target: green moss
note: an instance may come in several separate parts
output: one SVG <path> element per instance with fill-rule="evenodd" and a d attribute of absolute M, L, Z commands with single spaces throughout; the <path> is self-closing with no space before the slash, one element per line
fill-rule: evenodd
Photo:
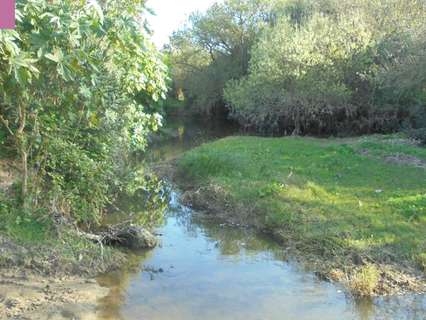
<path fill-rule="evenodd" d="M 359 139 L 268 138 L 250 137 L 231 137 L 201 146 L 186 153 L 178 162 L 178 174 L 195 187 L 215 185 L 226 191 L 235 208 L 246 208 L 257 221 L 261 221 L 264 227 L 275 229 L 285 229 L 292 238 L 304 244 L 306 251 L 342 254 L 355 252 L 368 255 L 379 261 L 384 261 L 390 256 L 398 262 L 410 261 L 417 265 L 425 253 L 426 245 L 426 169 L 408 165 L 387 163 L 382 157 L 388 154 L 400 153 L 426 159 L 426 149 L 402 143 L 400 137 L 373 136 Z M 369 149 L 374 156 L 359 151 Z"/>

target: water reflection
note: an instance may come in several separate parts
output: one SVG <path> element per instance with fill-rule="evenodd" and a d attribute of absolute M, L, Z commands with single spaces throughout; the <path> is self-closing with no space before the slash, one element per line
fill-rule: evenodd
<path fill-rule="evenodd" d="M 109 274 L 99 278 L 99 283 L 111 288 L 109 296 L 99 302 L 100 315 L 99 320 L 159 320 L 163 319 L 184 320 L 200 319 L 249 320 L 261 319 L 272 320 L 292 319 L 305 320 L 373 320 L 421 320 L 426 319 L 426 295 L 416 295 L 375 299 L 354 300 L 338 286 L 320 281 L 312 274 L 304 271 L 287 257 L 281 247 L 269 239 L 250 230 L 232 227 L 216 220 L 197 215 L 179 203 L 177 193 L 172 192 L 166 223 L 158 231 L 161 235 L 162 245 L 152 251 L 132 254 L 129 265 L 120 272 Z M 184 151 L 211 139 L 226 136 L 236 131 L 234 127 L 221 123 L 203 123 L 178 119 L 173 122 L 170 137 L 165 141 L 157 141 L 147 161 L 162 161 L 172 159 Z"/>
<path fill-rule="evenodd" d="M 183 152 L 206 142 L 238 133 L 238 128 L 234 123 L 227 122 L 222 119 L 212 119 L 207 121 L 201 118 L 189 118 L 181 117 L 181 118 L 168 119 L 167 127 L 160 136 L 160 138 L 154 136 L 150 151 L 147 155 L 147 160 L 153 162 L 163 161 L 172 159 L 179 155 Z"/>
<path fill-rule="evenodd" d="M 364 300 L 356 301 L 347 296 L 341 288 L 318 280 L 314 275 L 302 271 L 284 255 L 282 249 L 269 239 L 250 230 L 237 228 L 222 223 L 213 219 L 191 214 L 190 210 L 180 205 L 176 193 L 172 193 L 172 199 L 166 223 L 159 231 L 162 236 L 162 246 L 152 251 L 133 255 L 129 270 L 101 277 L 98 282 L 112 289 L 109 296 L 100 303 L 101 319 L 172 319 L 177 320 L 206 319 L 322 319 L 357 319 L 361 320 L 380 319 L 425 319 L 426 301 L 425 296 L 415 296 L 400 298 L 385 298 L 372 301 Z"/>

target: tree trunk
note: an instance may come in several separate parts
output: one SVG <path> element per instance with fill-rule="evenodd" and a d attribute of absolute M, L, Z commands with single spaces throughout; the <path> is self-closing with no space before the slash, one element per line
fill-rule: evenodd
<path fill-rule="evenodd" d="M 25 201 L 27 195 L 28 189 L 28 155 L 26 151 L 25 150 L 21 150 L 21 155 L 22 177 L 22 188 L 21 192 L 23 201 Z"/>
<path fill-rule="evenodd" d="M 300 122 L 301 124 L 300 117 L 300 108 L 298 107 L 296 107 L 296 112 L 294 120 L 295 128 L 292 134 L 294 136 L 300 135 L 301 131 L 301 127 Z"/>
<path fill-rule="evenodd" d="M 26 110 L 20 105 L 18 106 L 19 118 L 19 126 L 15 135 L 16 143 L 19 153 L 21 160 L 22 184 L 21 193 L 24 204 L 25 204 L 25 200 L 27 195 L 28 187 L 28 158 L 26 138 L 24 134 L 24 130 L 26 125 Z"/>

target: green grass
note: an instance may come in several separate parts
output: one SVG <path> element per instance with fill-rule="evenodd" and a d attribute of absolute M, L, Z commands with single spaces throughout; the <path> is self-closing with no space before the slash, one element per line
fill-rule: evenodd
<path fill-rule="evenodd" d="M 425 268 L 426 236 L 426 169 L 411 166 L 386 163 L 381 157 L 398 153 L 408 154 L 426 160 L 426 149 L 398 142 L 395 137 L 373 136 L 356 139 L 270 138 L 248 137 L 232 137 L 203 145 L 184 154 L 178 163 L 178 175 L 195 188 L 205 187 L 209 192 L 213 189 L 207 186 L 218 186 L 234 210 L 228 210 L 229 215 L 238 215 L 241 210 L 249 212 L 248 218 L 257 221 L 263 227 L 275 230 L 284 230 L 288 237 L 301 244 L 306 251 L 322 257 L 359 254 L 379 263 L 385 261 L 403 265 L 409 264 Z M 359 151 L 368 149 L 368 155 L 363 155 Z"/>
<path fill-rule="evenodd" d="M 0 190 L 0 267 L 8 267 L 13 266 L 24 267 L 48 274 L 61 273 L 97 275 L 97 273 L 116 268 L 124 261 L 124 255 L 117 250 L 109 247 L 102 248 L 97 244 L 79 237 L 65 228 L 58 233 L 48 215 L 42 212 L 25 213 L 15 200 Z M 1 246 L 10 241 L 17 245 L 16 249 L 7 245 L 3 247 Z M 9 239 L 5 242 L 1 242 L 5 239 Z"/>

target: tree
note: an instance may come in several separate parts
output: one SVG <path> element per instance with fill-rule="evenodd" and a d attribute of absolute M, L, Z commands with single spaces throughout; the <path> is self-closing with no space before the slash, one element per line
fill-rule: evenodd
<path fill-rule="evenodd" d="M 425 8 L 417 1 L 380 1 L 374 2 L 358 0 L 338 3 L 328 2 L 319 2 L 307 7 L 309 9 L 301 22 L 290 14 L 261 35 L 252 52 L 249 75 L 240 79 L 228 82 L 224 96 L 232 111 L 232 116 L 244 126 L 267 133 L 283 134 L 287 133 L 334 134 L 345 134 L 394 131 L 400 129 L 403 122 L 408 118 L 415 98 L 418 103 L 425 105 L 424 98 L 421 103 L 418 98 L 423 97 L 424 89 L 421 81 L 416 81 L 418 86 L 406 87 L 404 101 L 394 95 L 403 89 L 401 81 L 392 81 L 391 93 L 386 87 L 386 78 L 401 67 L 415 79 L 422 79 L 421 70 L 414 67 L 421 59 L 421 45 L 415 45 L 425 25 Z"/>
<path fill-rule="evenodd" d="M 12 31 L 0 30 L 0 83 L 2 95 L 0 99 L 0 121 L 6 129 L 20 159 L 22 176 L 21 197 L 25 209 L 47 208 L 52 212 L 72 215 L 77 221 L 89 223 L 99 221 L 105 205 L 114 199 L 116 190 L 124 188 L 124 173 L 117 160 L 134 150 L 144 150 L 146 146 L 146 136 L 160 125 L 160 116 L 146 112 L 148 103 L 164 97 L 166 89 L 165 80 L 167 71 L 147 34 L 141 26 L 140 17 L 144 10 L 143 1 L 114 1 L 106 0 L 101 2 L 29 0 L 17 2 L 17 29 Z M 143 93 L 145 105 L 140 104 L 134 99 Z"/>
<path fill-rule="evenodd" d="M 282 1 L 262 0 L 228 0 L 223 3 L 216 3 L 203 14 L 197 12 L 191 15 L 187 27 L 175 33 L 171 40 L 169 54 L 174 62 L 172 72 L 176 85 L 183 88 L 189 101 L 196 111 L 203 112 L 208 114 L 224 107 L 223 90 L 228 80 L 240 78 L 247 73 L 250 56 L 250 49 L 265 26 L 274 23 L 276 18 L 273 9 Z"/>

